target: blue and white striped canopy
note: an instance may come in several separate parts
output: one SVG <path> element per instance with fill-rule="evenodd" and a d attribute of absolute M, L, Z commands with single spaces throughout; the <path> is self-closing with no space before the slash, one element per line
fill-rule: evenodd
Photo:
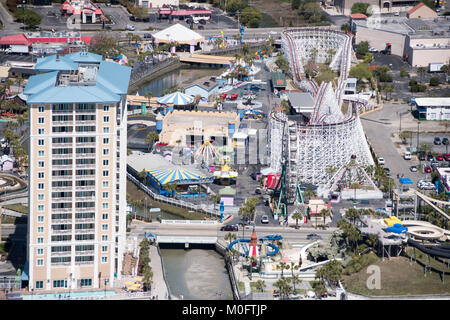
<path fill-rule="evenodd" d="M 193 103 L 194 99 L 194 97 L 188 95 L 180 92 L 176 92 L 164 96 L 158 99 L 157 98 L 157 102 L 161 104 L 182 105 L 188 105 Z"/>
<path fill-rule="evenodd" d="M 204 177 L 197 174 L 191 171 L 186 170 L 182 169 L 162 169 L 158 170 L 151 170 L 147 172 L 154 177 L 161 185 L 178 181 L 189 180 L 189 181 L 202 179 Z"/>

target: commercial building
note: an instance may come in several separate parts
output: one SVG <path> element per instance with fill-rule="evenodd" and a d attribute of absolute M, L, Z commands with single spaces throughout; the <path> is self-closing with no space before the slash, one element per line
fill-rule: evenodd
<path fill-rule="evenodd" d="M 162 8 L 163 6 L 167 7 L 168 6 L 179 6 L 179 0 L 136 0 L 135 4 L 142 7 L 151 8 Z"/>
<path fill-rule="evenodd" d="M 123 187 L 126 183 L 127 127 L 126 96 L 130 79 L 131 69 L 113 62 L 102 61 L 102 56 L 83 51 L 62 56 L 54 56 L 38 59 L 35 68 L 42 73 L 30 77 L 24 92 L 28 97 L 30 123 L 29 164 L 29 203 L 27 269 L 29 290 L 72 290 L 86 288 L 108 288 L 114 285 L 115 280 L 121 278 L 126 232 L 126 193 Z"/>
<path fill-rule="evenodd" d="M 190 95 L 194 97 L 201 96 L 203 100 L 207 101 L 211 100 L 218 91 L 219 87 L 219 83 L 217 82 L 215 77 L 211 77 L 207 76 L 209 77 L 204 77 L 192 83 L 186 87 L 184 93 Z"/>
<path fill-rule="evenodd" d="M 374 13 L 381 13 L 400 12 L 407 11 L 413 7 L 417 1 L 407 0 L 406 1 L 400 0 L 334 0 L 334 5 L 337 10 L 341 13 L 345 15 L 350 15 L 352 6 L 356 3 L 366 3 L 370 4 L 372 8 Z"/>
<path fill-rule="evenodd" d="M 352 23 L 352 31 L 356 34 L 354 43 L 358 44 L 363 41 L 368 41 L 371 46 L 378 50 L 384 50 L 389 44 L 391 47 L 391 53 L 399 56 L 407 60 L 410 65 L 414 67 L 427 67 L 431 63 L 448 63 L 450 56 L 450 21 L 445 17 L 439 17 L 432 19 L 409 19 L 405 17 L 383 17 L 378 15 L 374 15 L 364 20 L 354 20 Z"/>
<path fill-rule="evenodd" d="M 437 12 L 433 10 L 427 6 L 422 2 L 415 6 L 407 12 L 407 16 L 409 19 L 418 18 L 435 18 L 438 16 Z"/>
<path fill-rule="evenodd" d="M 80 17 L 82 23 L 94 23 L 98 22 L 103 15 L 102 10 L 95 4 L 89 0 L 66 0 L 61 6 L 61 10 L 63 14 L 67 17 L 74 15 Z"/>
<path fill-rule="evenodd" d="M 314 100 L 311 94 L 307 92 L 288 91 L 288 100 L 291 107 L 295 109 L 296 113 L 301 113 L 305 114 L 305 112 L 308 116 L 313 112 L 314 106 Z"/>
<path fill-rule="evenodd" d="M 235 112 L 221 112 L 195 111 L 175 110 L 165 115 L 162 121 L 162 129 L 159 137 L 161 143 L 166 143 L 171 146 L 190 146 L 201 145 L 207 141 L 213 140 L 220 145 L 230 145 L 234 133 L 238 131 L 240 120 L 239 115 Z"/>
<path fill-rule="evenodd" d="M 416 98 L 412 100 L 413 105 L 415 105 L 418 111 L 420 120 L 450 120 L 450 98 L 442 97 L 432 97 L 428 98 Z"/>

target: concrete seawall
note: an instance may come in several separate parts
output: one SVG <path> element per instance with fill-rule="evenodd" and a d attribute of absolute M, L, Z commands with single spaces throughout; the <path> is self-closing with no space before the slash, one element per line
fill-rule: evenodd
<path fill-rule="evenodd" d="M 234 275 L 234 270 L 231 259 L 226 253 L 227 253 L 227 248 L 226 244 L 221 241 L 217 241 L 215 245 L 215 250 L 224 257 L 225 265 L 228 272 L 234 300 L 241 300 L 238 283 L 236 277 L 235 273 Z"/>

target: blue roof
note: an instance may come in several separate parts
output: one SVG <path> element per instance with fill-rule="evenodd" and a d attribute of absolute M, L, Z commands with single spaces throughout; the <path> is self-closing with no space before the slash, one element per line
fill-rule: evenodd
<path fill-rule="evenodd" d="M 102 56 L 86 52 L 78 52 L 62 56 L 56 61 L 56 55 L 46 57 L 38 60 L 36 67 L 37 70 L 50 72 L 38 74 L 30 77 L 24 92 L 28 96 L 27 103 L 110 103 L 119 102 L 121 98 L 120 95 L 127 94 L 131 72 L 131 68 L 112 62 L 102 61 Z M 78 70 L 79 63 L 84 65 L 91 64 L 97 65 L 98 69 L 95 80 L 91 85 L 78 85 L 73 83 L 67 86 L 56 86 L 59 71 L 65 71 Z"/>
<path fill-rule="evenodd" d="M 400 178 L 399 180 L 401 184 L 403 184 L 412 185 L 413 183 L 410 178 Z"/>
<path fill-rule="evenodd" d="M 57 55 L 53 55 L 46 57 L 42 58 L 38 58 L 35 66 L 35 70 L 44 71 L 70 70 L 77 70 L 78 66 L 78 64 L 64 56 L 59 56 L 57 60 Z"/>

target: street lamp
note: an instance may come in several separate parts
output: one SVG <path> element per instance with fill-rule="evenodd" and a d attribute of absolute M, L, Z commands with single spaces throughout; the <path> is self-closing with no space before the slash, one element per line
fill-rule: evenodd
<path fill-rule="evenodd" d="M 144 200 L 145 204 L 145 208 L 144 217 L 146 217 L 147 213 L 147 198 L 145 195 Z"/>

